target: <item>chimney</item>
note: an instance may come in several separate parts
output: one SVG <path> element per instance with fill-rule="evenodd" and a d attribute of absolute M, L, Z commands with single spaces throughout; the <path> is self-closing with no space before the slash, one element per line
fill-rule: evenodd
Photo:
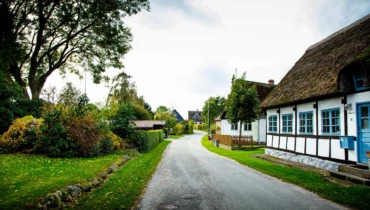
<path fill-rule="evenodd" d="M 274 81 L 275 80 L 271 79 L 269 80 L 268 81 L 269 86 L 270 85 L 274 85 Z"/>

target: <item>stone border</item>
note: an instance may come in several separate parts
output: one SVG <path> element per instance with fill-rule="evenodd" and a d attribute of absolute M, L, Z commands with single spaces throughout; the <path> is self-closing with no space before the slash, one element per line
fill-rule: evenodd
<path fill-rule="evenodd" d="M 72 203 L 76 198 L 80 197 L 84 194 L 86 194 L 97 188 L 107 181 L 110 175 L 114 174 L 121 167 L 133 157 L 129 157 L 131 156 L 124 155 L 121 160 L 118 164 L 114 163 L 110 165 L 107 169 L 102 172 L 96 177 L 88 180 L 90 181 L 83 182 L 68 186 L 63 189 L 50 193 L 46 196 L 40 199 L 34 203 L 26 206 L 26 209 L 33 208 L 46 210 L 49 209 L 60 209 L 65 208 L 67 203 Z"/>
<path fill-rule="evenodd" d="M 336 162 L 321 159 L 313 157 L 302 155 L 297 155 L 292 153 L 275 150 L 266 148 L 265 150 L 265 154 L 283 159 L 304 164 L 323 169 L 333 171 L 338 171 L 338 166 L 341 164 Z"/>

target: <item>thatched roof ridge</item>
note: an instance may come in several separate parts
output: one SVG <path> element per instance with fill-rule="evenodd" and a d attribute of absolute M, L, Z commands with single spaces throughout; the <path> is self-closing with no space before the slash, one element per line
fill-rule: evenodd
<path fill-rule="evenodd" d="M 273 107 L 326 97 L 341 94 L 339 90 L 339 73 L 345 68 L 357 59 L 359 55 L 369 50 L 370 44 L 370 14 L 360 20 L 348 26 L 325 39 L 309 47 L 304 54 L 295 64 L 276 87 L 265 99 L 261 104 L 261 108 L 266 108 Z"/>

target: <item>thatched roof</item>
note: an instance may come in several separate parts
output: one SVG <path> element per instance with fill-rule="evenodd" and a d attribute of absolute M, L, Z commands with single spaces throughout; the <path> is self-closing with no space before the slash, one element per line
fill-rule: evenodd
<path fill-rule="evenodd" d="M 360 63 L 365 69 L 369 73 L 369 62 L 364 62 L 369 60 L 370 54 L 370 14 L 325 39 L 313 45 L 307 49 L 305 53 L 296 63 L 276 87 L 266 98 L 261 104 L 261 108 L 268 108 L 291 104 L 339 95 L 349 91 L 349 88 L 343 88 L 343 81 L 341 81 L 343 71 L 355 63 Z"/>

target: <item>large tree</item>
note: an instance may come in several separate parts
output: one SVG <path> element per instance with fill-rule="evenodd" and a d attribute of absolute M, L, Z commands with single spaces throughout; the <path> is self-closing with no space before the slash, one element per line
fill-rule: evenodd
<path fill-rule="evenodd" d="M 215 96 L 217 97 L 211 97 L 206 101 L 205 102 L 202 110 L 202 114 L 204 121 L 205 124 L 208 125 L 208 104 L 209 106 L 209 120 L 210 124 L 213 124 L 216 117 L 221 114 L 226 105 L 226 100 L 225 98 L 220 96 Z"/>
<path fill-rule="evenodd" d="M 129 51 L 132 37 L 129 29 L 124 25 L 123 18 L 128 15 L 136 14 L 143 9 L 149 9 L 149 2 L 145 0 L 28 0 L 0 0 L 0 67 L 6 72 L 8 80 L 17 83 L 22 87 L 24 96 L 31 99 L 38 99 L 42 89 L 47 79 L 54 71 L 59 70 L 62 74 L 68 71 L 79 74 L 83 67 L 92 74 L 95 83 L 99 83 L 103 77 L 103 72 L 109 67 L 122 68 L 121 58 Z M 27 91 L 28 87 L 32 93 L 30 97 Z"/>
<path fill-rule="evenodd" d="M 243 123 L 250 123 L 254 121 L 258 118 L 259 108 L 259 100 L 257 92 L 255 86 L 250 85 L 246 79 L 246 73 L 244 73 L 241 78 L 235 79 L 233 77 L 232 84 L 231 92 L 229 95 L 227 103 L 227 117 L 229 122 L 234 124 L 236 123 L 240 123 L 239 132 L 239 143 L 241 138 L 242 126 Z"/>

